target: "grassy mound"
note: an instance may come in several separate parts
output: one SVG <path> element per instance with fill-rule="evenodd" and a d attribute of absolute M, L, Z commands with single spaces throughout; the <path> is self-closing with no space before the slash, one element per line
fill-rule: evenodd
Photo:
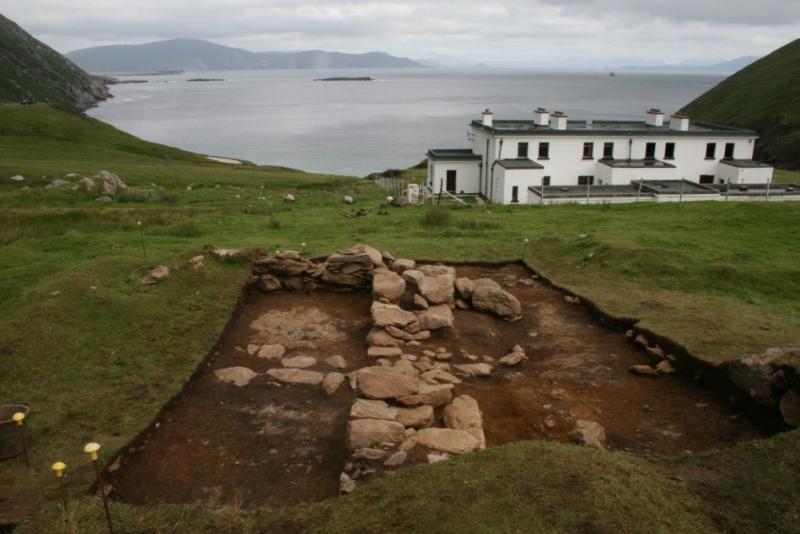
<path fill-rule="evenodd" d="M 683 108 L 696 120 L 729 125 L 756 130 L 760 136 L 756 152 L 757 158 L 787 169 L 800 169 L 800 114 L 800 38 L 773 52 L 731 76 Z"/>

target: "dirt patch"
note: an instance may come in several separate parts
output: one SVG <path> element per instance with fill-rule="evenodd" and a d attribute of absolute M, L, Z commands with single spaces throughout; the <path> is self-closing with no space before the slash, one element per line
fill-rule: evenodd
<path fill-rule="evenodd" d="M 328 398 L 319 386 L 281 385 L 262 373 L 281 365 L 280 359 L 259 357 L 251 345 L 280 344 L 286 348 L 285 358 L 310 355 L 318 362 L 306 369 L 325 373 L 338 370 L 323 362 L 328 357 L 341 354 L 346 363 L 345 373 L 367 365 L 365 337 L 369 329 L 371 295 L 366 292 L 343 293 L 318 290 L 310 293 L 277 291 L 249 295 L 241 313 L 206 366 L 164 412 L 156 426 L 123 456 L 119 467 L 108 475 L 117 499 L 135 503 L 200 501 L 212 505 L 233 503 L 238 493 L 243 507 L 284 505 L 327 498 L 338 494 L 340 473 L 349 455 L 344 438 L 353 393 L 345 386 Z M 606 428 L 608 447 L 646 455 L 724 447 L 736 441 L 764 435 L 752 420 L 739 416 L 726 404 L 686 376 L 636 377 L 627 371 L 632 364 L 649 363 L 643 351 L 620 332 L 600 326 L 585 306 L 565 302 L 561 292 L 531 277 L 531 272 L 518 264 L 496 267 L 458 266 L 459 276 L 493 278 L 521 301 L 524 319 L 509 323 L 472 310 L 455 310 L 455 328 L 446 334 L 438 332 L 417 347 L 405 346 L 403 352 L 418 354 L 443 347 L 454 355 L 453 363 L 464 363 L 460 351 L 499 359 L 516 344 L 522 345 L 529 359 L 516 368 L 498 368 L 490 378 L 467 380 L 456 389 L 477 399 L 484 416 L 484 429 L 489 446 L 527 439 L 552 439 L 567 442 L 577 419 L 596 421 Z M 241 388 L 215 378 L 214 370 L 237 366 L 245 366 L 260 374 Z"/>

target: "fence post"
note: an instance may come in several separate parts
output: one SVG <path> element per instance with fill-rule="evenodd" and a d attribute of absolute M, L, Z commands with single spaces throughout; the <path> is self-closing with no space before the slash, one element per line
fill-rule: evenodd
<path fill-rule="evenodd" d="M 685 183 L 685 178 L 682 178 L 682 179 L 679 202 L 682 202 L 683 200 L 684 191 Z"/>
<path fill-rule="evenodd" d="M 640 196 L 642 188 L 643 182 L 643 178 L 640 178 L 639 184 L 636 197 L 636 202 L 638 203 L 640 199 Z"/>

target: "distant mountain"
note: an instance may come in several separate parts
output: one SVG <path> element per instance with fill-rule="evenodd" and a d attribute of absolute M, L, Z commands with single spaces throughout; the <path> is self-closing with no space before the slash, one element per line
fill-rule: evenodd
<path fill-rule="evenodd" d="M 634 65 L 621 67 L 617 70 L 624 71 L 633 71 L 657 73 L 681 73 L 704 74 L 732 74 L 751 64 L 759 58 L 752 56 L 745 56 L 728 61 L 720 62 L 696 62 L 694 61 L 675 64 L 659 65 Z"/>
<path fill-rule="evenodd" d="M 68 53 L 67 57 L 89 72 L 106 74 L 139 73 L 175 70 L 190 71 L 220 70 L 269 69 L 348 68 L 398 68 L 421 67 L 420 63 L 407 58 L 396 57 L 382 52 L 372 52 L 361 54 L 353 54 L 315 50 L 292 52 L 255 52 L 225 46 L 202 40 L 188 39 L 174 39 L 138 45 L 116 45 L 87 48 Z"/>
<path fill-rule="evenodd" d="M 84 110 L 94 105 L 97 101 L 107 99 L 109 94 L 102 80 L 91 76 L 57 52 L 33 37 L 12 21 L 0 15 L 0 100 L 17 102 L 27 99 L 38 102 L 58 103 L 75 110 Z"/>
<path fill-rule="evenodd" d="M 731 76 L 683 108 L 695 120 L 735 126 L 756 130 L 760 136 L 756 149 L 756 157 L 783 168 L 800 169 L 800 38 L 773 52 Z"/>

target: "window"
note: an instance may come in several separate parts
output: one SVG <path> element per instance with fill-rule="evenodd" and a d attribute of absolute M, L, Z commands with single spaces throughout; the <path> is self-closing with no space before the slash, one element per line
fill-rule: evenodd
<path fill-rule="evenodd" d="M 725 145 L 724 156 L 725 159 L 734 159 L 734 152 L 735 144 L 733 143 L 726 143 Z"/>
<path fill-rule="evenodd" d="M 544 176 L 542 180 L 542 186 L 550 186 L 551 178 L 550 176 Z"/>
<path fill-rule="evenodd" d="M 716 145 L 716 143 L 708 143 L 707 142 L 705 159 L 715 159 Z"/>
<path fill-rule="evenodd" d="M 645 159 L 655 159 L 656 145 L 656 143 L 652 142 L 648 142 L 650 143 L 646 143 L 645 154 Z"/>
<path fill-rule="evenodd" d="M 512 197 L 511 202 L 513 203 L 517 203 L 519 202 L 518 197 L 519 186 L 513 186 L 512 189 Z"/>
<path fill-rule="evenodd" d="M 715 176 L 713 175 L 700 175 L 699 179 L 699 183 L 702 184 L 713 184 Z"/>
<path fill-rule="evenodd" d="M 539 145 L 538 155 L 538 159 L 549 159 L 549 143 L 547 142 L 540 142 Z"/>
<path fill-rule="evenodd" d="M 526 142 L 519 142 L 517 146 L 517 157 L 520 158 L 528 158 L 528 148 L 529 144 Z"/>
<path fill-rule="evenodd" d="M 583 159 L 593 159 L 593 143 L 591 142 L 585 142 L 583 145 Z"/>
<path fill-rule="evenodd" d="M 451 193 L 455 193 L 457 185 L 457 170 L 447 170 L 446 175 L 446 190 Z"/>
<path fill-rule="evenodd" d="M 670 160 L 674 159 L 675 155 L 675 144 L 674 142 L 670 142 L 665 144 L 664 157 L 664 159 L 669 160 Z"/>
<path fill-rule="evenodd" d="M 579 176 L 578 179 L 578 185 L 593 185 L 594 181 L 594 176 Z"/>
<path fill-rule="evenodd" d="M 612 142 L 605 142 L 603 146 L 603 159 L 613 159 L 613 155 L 614 143 Z"/>

